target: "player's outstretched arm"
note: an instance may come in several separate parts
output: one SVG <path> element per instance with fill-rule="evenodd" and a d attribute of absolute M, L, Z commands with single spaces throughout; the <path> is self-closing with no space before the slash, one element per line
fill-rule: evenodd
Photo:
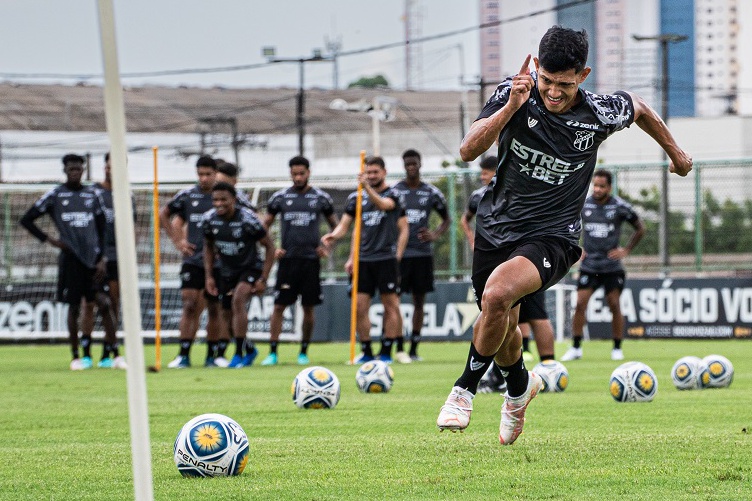
<path fill-rule="evenodd" d="M 322 244 L 328 247 L 338 240 L 342 238 L 347 232 L 353 219 L 349 214 L 344 214 L 334 230 L 324 235 L 321 239 Z"/>
<path fill-rule="evenodd" d="M 499 136 L 501 132 L 517 110 L 529 99 L 530 92 L 534 84 L 529 67 L 532 55 L 528 54 L 518 74 L 513 77 L 511 90 L 508 101 L 504 106 L 489 117 L 476 120 L 472 125 L 462 142 L 460 148 L 460 155 L 463 161 L 468 162 L 474 160 L 492 146 Z"/>
<path fill-rule="evenodd" d="M 675 173 L 683 177 L 687 175 L 692 169 L 693 163 L 692 157 L 686 152 L 679 147 L 669 129 L 659 115 L 638 95 L 630 93 L 633 102 L 635 113 L 635 123 L 656 141 L 666 153 L 670 160 L 669 168 L 670 172 Z"/>

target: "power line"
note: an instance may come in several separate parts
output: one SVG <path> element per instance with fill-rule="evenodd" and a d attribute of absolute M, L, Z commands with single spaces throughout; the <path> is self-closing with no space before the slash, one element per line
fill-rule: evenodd
<path fill-rule="evenodd" d="M 338 52 L 337 57 L 343 57 L 357 55 L 405 46 L 410 44 L 423 43 L 455 36 L 533 17 L 542 14 L 562 10 L 582 4 L 594 2 L 596 0 L 574 0 L 566 3 L 501 20 L 493 21 L 443 33 L 421 37 L 411 40 L 396 42 L 347 51 Z M 191 74 L 219 73 L 226 72 L 244 71 L 268 67 L 276 63 L 270 62 L 245 64 L 230 66 L 202 68 L 189 68 L 169 70 L 138 72 L 121 72 L 121 78 L 145 78 Z M 99 79 L 103 77 L 101 73 L 77 74 L 49 73 L 12 73 L 0 72 L 0 78 L 15 79 L 61 79 L 82 80 Z"/>

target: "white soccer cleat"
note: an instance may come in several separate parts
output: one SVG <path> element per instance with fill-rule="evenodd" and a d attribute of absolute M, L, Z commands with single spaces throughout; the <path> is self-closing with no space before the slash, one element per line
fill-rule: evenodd
<path fill-rule="evenodd" d="M 529 378 L 526 391 L 520 397 L 509 397 L 507 392 L 501 411 L 501 417 L 499 433 L 499 438 L 501 445 L 511 445 L 518 437 L 521 433 L 525 422 L 525 411 L 531 400 L 536 397 L 543 387 L 543 381 L 536 373 L 529 372 Z"/>
<path fill-rule="evenodd" d="M 80 358 L 76 358 L 71 361 L 70 366 L 70 370 L 75 371 L 80 371 L 85 370 L 86 367 L 84 365 Z"/>
<path fill-rule="evenodd" d="M 399 363 L 402 364 L 407 364 L 412 363 L 412 360 L 410 356 L 404 351 L 403 351 L 396 352 L 394 359 Z"/>
<path fill-rule="evenodd" d="M 570 361 L 574 360 L 581 359 L 583 354 L 582 348 L 570 347 L 565 354 L 561 357 L 561 361 Z"/>
<path fill-rule="evenodd" d="M 475 395 L 465 389 L 454 386 L 443 406 L 437 419 L 437 425 L 440 431 L 447 429 L 453 432 L 459 431 L 462 432 L 469 425 L 470 417 L 472 410 L 472 401 Z"/>
<path fill-rule="evenodd" d="M 226 358 L 222 357 L 216 357 L 214 360 L 215 365 L 218 367 L 223 368 L 227 368 L 229 364 L 229 362 Z"/>
<path fill-rule="evenodd" d="M 611 360 L 618 361 L 624 360 L 624 355 L 622 350 L 620 349 L 613 349 L 611 353 Z"/>
<path fill-rule="evenodd" d="M 123 356 L 118 356 L 113 359 L 112 366 L 112 368 L 115 369 L 126 370 L 127 368 L 127 364 Z"/>

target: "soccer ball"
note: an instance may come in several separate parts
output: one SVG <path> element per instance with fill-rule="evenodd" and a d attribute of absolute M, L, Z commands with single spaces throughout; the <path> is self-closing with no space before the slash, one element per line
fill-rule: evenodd
<path fill-rule="evenodd" d="M 334 373 L 328 369 L 320 366 L 305 368 L 295 377 L 291 388 L 293 401 L 299 408 L 314 409 L 325 409 L 334 408 L 338 403 L 340 396 L 340 382 Z"/>
<path fill-rule="evenodd" d="M 672 369 L 671 373 L 673 384 L 680 390 L 702 389 L 709 386 L 710 378 L 707 366 L 703 360 L 698 357 L 692 356 L 685 356 L 676 361 Z"/>
<path fill-rule="evenodd" d="M 658 381 L 656 376 L 653 370 L 645 364 L 640 362 L 627 362 L 616 368 L 611 375 L 610 382 L 610 392 L 612 397 L 618 402 L 647 402 L 652 401 L 657 391 Z"/>
<path fill-rule="evenodd" d="M 548 360 L 538 363 L 531 371 L 540 376 L 543 382 L 543 392 L 562 392 L 567 388 L 569 376 L 566 367 L 560 362 L 553 360 Z"/>
<path fill-rule="evenodd" d="M 726 358 L 720 355 L 708 355 L 701 360 L 708 366 L 709 380 L 709 386 L 714 388 L 721 387 L 727 387 L 732 383 L 734 372 L 733 364 Z"/>
<path fill-rule="evenodd" d="M 240 475 L 247 465 L 249 450 L 249 443 L 247 435 L 239 424 L 231 418 L 221 414 L 202 414 L 192 419 L 185 424 L 177 435 L 174 446 L 174 460 L 180 473 L 185 477 L 208 477 Z"/>
<path fill-rule="evenodd" d="M 368 393 L 384 393 L 389 391 L 393 385 L 394 373 L 392 367 L 383 361 L 376 360 L 365 363 L 361 365 L 356 374 L 356 383 L 361 392 Z"/>

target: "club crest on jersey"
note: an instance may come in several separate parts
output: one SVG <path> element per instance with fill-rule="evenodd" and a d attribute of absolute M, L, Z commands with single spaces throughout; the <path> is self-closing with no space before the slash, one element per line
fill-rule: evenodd
<path fill-rule="evenodd" d="M 240 228 L 236 228 L 232 230 L 232 236 L 235 238 L 240 238 L 242 234 L 242 229 Z"/>
<path fill-rule="evenodd" d="M 595 132 L 587 131 L 576 131 L 575 134 L 574 147 L 581 151 L 585 151 L 593 146 L 594 142 L 594 138 Z"/>
<path fill-rule="evenodd" d="M 529 117 L 528 118 L 528 124 L 529 128 L 532 128 L 536 126 L 538 122 L 539 121 L 533 118 Z"/>

